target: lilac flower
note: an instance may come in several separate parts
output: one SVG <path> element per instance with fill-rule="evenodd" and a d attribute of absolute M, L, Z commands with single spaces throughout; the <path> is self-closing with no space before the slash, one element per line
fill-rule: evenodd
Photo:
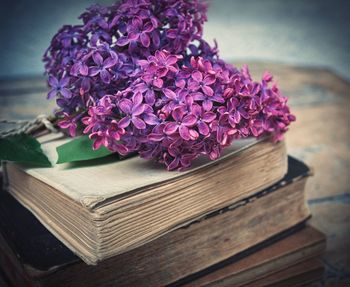
<path fill-rule="evenodd" d="M 81 77 L 80 87 L 79 91 L 80 95 L 84 95 L 86 93 L 90 91 L 91 87 L 91 81 L 90 77 Z"/>
<path fill-rule="evenodd" d="M 158 24 L 151 21 L 144 22 L 143 24 L 143 20 L 139 17 L 137 16 L 132 19 L 131 23 L 127 28 L 127 32 L 128 32 L 127 36 L 123 36 L 118 39 L 117 41 L 117 45 L 122 46 L 124 46 L 128 44 L 133 41 L 138 41 L 139 39 L 142 44 L 146 48 L 150 46 L 150 38 L 149 33 L 153 31 L 157 25 Z"/>
<path fill-rule="evenodd" d="M 161 69 L 159 68 L 155 65 L 151 64 L 147 69 L 143 75 L 141 76 L 144 81 L 148 84 L 152 84 L 154 87 L 158 88 L 162 88 L 163 86 L 164 80 L 161 78 L 164 77 L 167 73 L 167 69 Z"/>
<path fill-rule="evenodd" d="M 162 119 L 161 119 L 157 116 L 151 112 L 149 111 L 144 113 L 142 119 L 143 117 L 144 122 L 150 126 L 152 126 L 160 124 L 162 121 Z"/>
<path fill-rule="evenodd" d="M 99 130 L 95 132 L 92 132 L 89 136 L 90 139 L 94 141 L 93 144 L 93 148 L 94 150 L 99 149 L 102 145 L 109 148 L 111 150 L 118 153 L 123 155 L 127 154 L 129 150 L 126 147 L 126 146 L 118 142 L 120 138 L 121 134 L 123 134 L 124 130 L 117 125 L 119 124 L 115 121 L 113 121 L 108 125 L 108 129 L 103 130 Z"/>
<path fill-rule="evenodd" d="M 153 141 L 157 142 L 162 141 L 168 136 L 164 131 L 165 123 L 164 123 L 157 125 L 153 128 L 151 133 L 149 134 L 148 135 L 148 139 L 149 141 Z"/>
<path fill-rule="evenodd" d="M 194 159 L 203 154 L 213 160 L 217 159 L 223 149 L 239 138 L 272 135 L 274 140 L 281 141 L 291 122 L 295 120 L 288 107 L 287 100 L 281 93 L 268 72 L 263 73 L 261 81 L 253 81 L 246 65 L 241 70 L 219 58 L 216 41 L 212 47 L 202 38 L 203 25 L 206 20 L 206 4 L 199 0 L 122 0 L 110 6 L 93 5 L 80 16 L 82 23 L 74 26 L 64 25 L 53 38 L 49 47 L 44 54 L 45 67 L 50 87 L 48 99 L 56 96 L 58 124 L 63 129 L 68 129 L 71 136 L 75 136 L 77 131 L 83 130 L 93 141 L 93 148 L 107 147 L 110 151 L 125 155 L 136 151 L 141 157 L 154 160 L 165 165 L 168 170 L 182 170 L 189 167 Z"/>
<path fill-rule="evenodd" d="M 50 99 L 54 97 L 58 94 L 62 95 L 65 98 L 69 99 L 72 95 L 71 91 L 67 88 L 70 79 L 68 77 L 64 77 L 59 80 L 55 77 L 54 76 L 50 76 L 48 81 L 50 86 L 51 86 L 51 89 L 48 94 L 47 98 Z"/>
<path fill-rule="evenodd" d="M 225 101 L 223 97 L 219 93 L 215 94 L 212 96 L 207 95 L 200 92 L 196 92 L 191 94 L 194 100 L 198 101 L 202 101 L 203 108 L 207 111 L 209 111 L 213 108 L 214 102 L 219 103 L 224 103 Z"/>
<path fill-rule="evenodd" d="M 58 122 L 58 126 L 63 129 L 67 129 L 69 130 L 69 134 L 71 137 L 75 137 L 76 135 L 77 124 L 76 123 L 76 118 L 73 118 L 65 112 L 63 114 L 63 119 L 62 119 Z"/>
<path fill-rule="evenodd" d="M 70 71 L 71 74 L 75 76 L 79 76 L 77 75 L 80 74 L 84 76 L 87 76 L 89 73 L 89 69 L 85 62 L 84 58 L 77 60 L 75 64 L 72 67 Z"/>
<path fill-rule="evenodd" d="M 211 160 L 215 160 L 218 159 L 221 153 L 222 147 L 218 141 L 212 136 L 211 137 L 207 137 L 203 143 L 203 149 L 204 153 L 208 155 L 208 156 Z"/>
<path fill-rule="evenodd" d="M 100 41 L 104 41 L 110 43 L 112 42 L 112 37 L 109 33 L 104 30 L 100 29 L 98 29 L 92 33 L 91 39 L 91 43 L 93 46 L 97 46 L 99 42 Z"/>
<path fill-rule="evenodd" d="M 183 151 L 178 147 L 174 146 L 176 147 L 170 147 L 164 157 L 164 163 L 166 164 L 168 171 L 177 169 L 181 171 L 182 170 L 188 168 L 191 164 L 191 163 L 198 155 L 194 153 L 187 152 L 187 153 Z"/>
<path fill-rule="evenodd" d="M 213 112 L 209 111 L 205 111 L 200 105 L 196 104 L 195 104 L 191 106 L 192 112 L 192 113 L 197 119 L 197 124 L 199 133 L 205 136 L 206 136 L 209 134 L 210 130 L 208 125 L 216 118 L 216 114 Z"/>
<path fill-rule="evenodd" d="M 204 39 L 200 38 L 195 40 L 199 42 L 198 46 L 197 44 L 196 46 L 193 42 L 188 45 L 188 47 L 191 52 L 192 53 L 188 56 L 191 57 L 193 56 L 198 57 L 202 57 L 205 59 L 209 60 L 213 60 L 218 57 L 218 46 L 216 40 L 214 40 L 214 47 L 211 47 Z"/>
<path fill-rule="evenodd" d="M 118 121 L 114 118 L 113 114 L 113 110 L 116 106 L 111 95 L 105 95 L 98 103 L 98 104 L 89 108 L 88 115 L 87 117 L 82 118 L 82 123 L 86 126 L 83 132 L 86 133 L 90 133 L 89 137 L 94 141 L 93 146 L 94 149 L 98 149 L 102 145 L 103 145 L 111 149 L 118 149 L 123 152 L 124 148 L 118 142 L 125 133 L 125 131 L 120 125 Z"/>
<path fill-rule="evenodd" d="M 173 55 L 166 51 L 167 50 L 160 51 L 159 50 L 155 52 L 155 56 L 149 56 L 148 58 L 148 62 L 154 62 L 158 67 L 162 67 L 166 69 L 166 71 L 178 72 L 179 68 L 175 65 L 180 59 L 184 58 L 180 55 Z"/>
<path fill-rule="evenodd" d="M 72 47 L 73 46 L 75 41 L 81 41 L 82 39 L 82 34 L 80 28 L 80 27 L 65 26 L 68 28 L 61 32 L 59 39 L 63 47 L 68 48 Z"/>
<path fill-rule="evenodd" d="M 238 123 L 240 123 L 242 117 L 248 119 L 249 117 L 248 113 L 245 110 L 240 104 L 239 106 L 239 100 L 235 97 L 231 97 L 227 102 L 227 107 L 222 106 L 218 108 L 218 112 L 223 115 L 223 114 L 227 114 L 227 118 L 230 125 L 234 128 L 235 128 Z"/>
<path fill-rule="evenodd" d="M 209 74 L 208 74 L 203 77 L 202 73 L 198 71 L 196 71 L 192 73 L 191 78 L 188 83 L 188 88 L 192 91 L 196 91 L 201 90 L 203 94 L 210 97 L 213 96 L 214 92 L 212 88 L 209 86 L 216 82 L 215 81 L 215 75 Z"/>
<path fill-rule="evenodd" d="M 136 128 L 140 129 L 144 129 L 147 127 L 146 126 L 145 122 L 141 119 L 140 114 L 141 116 L 144 112 L 145 108 L 145 104 L 142 104 L 143 98 L 142 94 L 140 93 L 136 93 L 132 98 L 132 100 L 126 98 L 122 99 L 119 103 L 119 107 L 120 109 L 126 116 L 122 118 L 119 122 L 119 126 L 123 128 L 125 128 L 129 126 L 131 122 L 133 123 Z"/>
<path fill-rule="evenodd" d="M 108 9 L 98 4 L 96 4 L 88 8 L 86 12 L 82 14 L 79 18 L 84 20 L 84 28 L 87 29 L 100 28 L 104 29 L 108 29 L 108 24 L 105 19 L 104 16 L 108 13 Z"/>
<path fill-rule="evenodd" d="M 134 78 L 138 74 L 140 70 L 139 66 L 135 65 L 132 58 L 127 55 L 120 53 L 113 55 L 113 51 L 108 52 L 112 58 L 114 58 L 118 59 L 118 60 L 114 66 L 110 69 L 110 71 L 113 76 L 114 86 L 118 86 L 119 87 L 121 86 L 129 80 Z M 119 89 L 122 90 L 124 89 Z"/>
<path fill-rule="evenodd" d="M 167 100 L 165 105 L 163 106 L 162 111 L 166 113 L 170 113 L 178 106 L 186 107 L 190 107 L 193 103 L 193 99 L 189 93 L 186 89 L 179 89 L 175 90 L 175 92 L 167 88 L 166 88 L 162 90 Z"/>
<path fill-rule="evenodd" d="M 109 146 L 109 137 L 107 133 L 107 131 L 102 131 L 100 130 L 96 132 L 92 132 L 89 136 L 90 139 L 93 140 L 93 149 L 95 150 L 99 149 L 102 145 L 106 147 Z"/>
<path fill-rule="evenodd" d="M 88 116 L 83 118 L 82 121 L 85 125 L 84 133 L 88 133 L 91 129 L 91 131 L 96 131 L 96 130 L 101 128 L 107 121 L 106 120 L 107 116 L 110 116 L 115 105 L 111 96 L 107 95 L 102 98 L 99 101 L 96 105 L 90 107 L 88 111 Z"/>
<path fill-rule="evenodd" d="M 101 55 L 97 52 L 92 55 L 93 60 L 96 65 L 89 68 L 89 75 L 91 76 L 95 76 L 99 74 L 101 79 L 104 83 L 109 84 L 111 79 L 111 75 L 108 70 L 108 69 L 113 67 L 117 62 L 117 59 L 113 58 L 110 57 L 104 60 L 103 59 Z"/>
<path fill-rule="evenodd" d="M 216 141 L 223 147 L 228 146 L 231 142 L 233 138 L 232 137 L 236 135 L 238 131 L 237 130 L 237 129 L 231 127 L 228 122 L 228 118 L 227 114 L 225 114 L 220 116 L 219 115 L 219 119 L 212 122 L 212 130 L 215 132 L 216 136 Z"/>
<path fill-rule="evenodd" d="M 144 143 L 143 148 L 139 151 L 140 157 L 150 160 L 158 160 L 158 161 L 162 160 L 162 156 L 163 148 L 160 143 L 155 143 L 151 141 Z"/>
<path fill-rule="evenodd" d="M 180 136 L 185 140 L 193 140 L 197 138 L 198 134 L 194 129 L 190 129 L 190 127 L 194 126 L 196 122 L 196 118 L 195 116 L 191 114 L 185 115 L 184 111 L 183 111 L 182 107 L 176 107 L 172 113 L 172 116 L 174 120 L 174 122 L 167 122 L 164 128 L 164 132 L 169 135 L 173 134 L 177 131 L 179 131 Z"/>
<path fill-rule="evenodd" d="M 141 82 L 141 83 L 136 84 L 135 87 L 134 92 L 139 92 L 145 95 L 145 102 L 150 105 L 154 105 L 156 98 L 154 88 L 152 84 L 150 83 Z"/>

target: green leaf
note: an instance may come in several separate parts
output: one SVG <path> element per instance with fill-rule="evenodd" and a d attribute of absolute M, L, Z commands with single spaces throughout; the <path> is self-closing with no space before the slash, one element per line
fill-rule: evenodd
<path fill-rule="evenodd" d="M 113 153 L 103 146 L 102 146 L 97 150 L 93 150 L 92 145 L 93 141 L 86 135 L 74 139 L 71 141 L 56 148 L 58 156 L 57 164 L 68 162 L 81 161 L 94 159 L 104 157 L 112 154 Z"/>
<path fill-rule="evenodd" d="M 17 162 L 28 163 L 44 166 L 52 166 L 46 155 L 42 151 L 40 143 L 33 137 L 23 133 L 23 134 L 16 135 L 10 136 L 0 139 L 0 159 L 5 160 Z"/>

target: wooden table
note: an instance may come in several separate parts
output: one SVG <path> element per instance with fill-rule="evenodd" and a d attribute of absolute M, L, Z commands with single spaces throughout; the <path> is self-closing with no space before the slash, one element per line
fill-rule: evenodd
<path fill-rule="evenodd" d="M 298 67 L 271 63 L 250 63 L 251 70 L 254 78 L 258 79 L 266 68 L 275 75 L 281 89 L 290 99 L 290 105 L 298 120 L 291 127 L 286 136 L 288 151 L 291 155 L 303 160 L 314 169 L 315 175 L 307 182 L 307 200 L 313 215 L 310 223 L 327 234 L 328 246 L 324 259 L 326 270 L 324 281 L 313 286 L 350 286 L 350 154 L 349 150 L 350 142 L 350 84 L 327 69 Z M 30 119 L 41 113 L 50 114 L 55 105 L 53 101 L 45 100 L 47 88 L 42 76 L 15 80 L 8 79 L 0 81 L 0 114 L 2 118 L 15 119 Z"/>

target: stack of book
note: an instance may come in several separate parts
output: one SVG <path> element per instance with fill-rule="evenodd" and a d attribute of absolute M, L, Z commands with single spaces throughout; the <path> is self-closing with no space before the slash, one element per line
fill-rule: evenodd
<path fill-rule="evenodd" d="M 36 168 L 6 162 L 4 179 L 8 192 L 1 192 L 0 209 L 0 264 L 9 281 L 16 286 L 245 286 L 300 286 L 321 278 L 323 270 L 320 258 L 325 247 L 325 236 L 307 224 L 310 214 L 305 202 L 305 184 L 310 172 L 309 168 L 301 162 L 287 155 L 284 143 L 273 143 L 268 139 L 255 140 L 248 139 L 237 141 L 216 161 L 198 160 L 192 168 L 183 172 L 169 172 L 154 163 L 134 157 L 117 162 L 113 156 L 98 162 L 57 165 L 51 168 Z M 40 139 L 47 155 L 55 162 L 55 148 L 67 141 L 60 135 L 50 134 Z"/>

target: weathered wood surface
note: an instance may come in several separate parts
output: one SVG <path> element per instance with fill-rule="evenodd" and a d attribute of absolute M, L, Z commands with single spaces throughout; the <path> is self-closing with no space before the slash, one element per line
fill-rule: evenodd
<path fill-rule="evenodd" d="M 328 70 L 317 68 L 309 68 L 270 63 L 250 63 L 252 73 L 255 78 L 260 78 L 263 71 L 267 69 L 274 74 L 282 90 L 290 99 L 290 105 L 297 118 L 286 135 L 288 150 L 291 155 L 303 160 L 315 170 L 315 176 L 309 179 L 307 186 L 307 199 L 313 215 L 311 223 L 327 235 L 328 245 L 324 260 L 326 267 L 326 273 L 323 281 L 314 286 L 350 286 L 350 154 L 349 150 L 350 142 L 350 84 Z M 43 78 L 31 78 L 33 79 L 11 80 L 0 81 L 0 117 L 12 119 L 29 119 L 40 113 L 50 113 L 54 107 L 54 102 L 45 100 L 47 89 Z"/>

